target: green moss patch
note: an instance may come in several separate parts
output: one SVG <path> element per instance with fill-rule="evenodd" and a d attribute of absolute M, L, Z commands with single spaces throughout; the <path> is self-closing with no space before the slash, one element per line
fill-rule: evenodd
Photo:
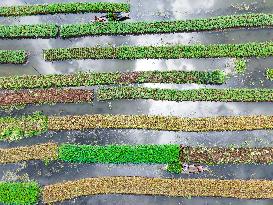
<path fill-rule="evenodd" d="M 30 182 L 24 183 L 16 182 L 10 183 L 12 182 L 0 182 L 0 202 L 4 204 L 15 205 L 24 205 L 37 204 L 38 202 L 41 190 L 38 184 L 34 182 Z"/>

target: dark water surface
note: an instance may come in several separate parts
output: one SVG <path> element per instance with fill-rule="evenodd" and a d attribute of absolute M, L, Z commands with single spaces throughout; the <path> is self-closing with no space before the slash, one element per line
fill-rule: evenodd
<path fill-rule="evenodd" d="M 127 36 L 106 36 L 77 38 L 64 40 L 56 39 L 0 40 L 0 49 L 27 49 L 30 55 L 27 65 L 0 65 L 0 76 L 6 76 L 28 74 L 70 73 L 78 71 L 106 71 L 175 70 L 212 70 L 218 68 L 232 75 L 231 79 L 225 84 L 217 87 L 222 88 L 230 87 L 267 88 L 273 87 L 273 83 L 265 79 L 264 74 L 265 69 L 272 66 L 272 58 L 248 59 L 247 72 L 243 75 L 239 75 L 234 72 L 234 59 L 187 59 L 165 60 L 77 60 L 51 63 L 43 61 L 42 54 L 42 49 L 65 47 L 74 47 L 104 45 L 137 45 L 188 44 L 201 43 L 205 44 L 218 43 L 240 43 L 256 41 L 260 42 L 272 40 L 273 30 L 269 28 L 259 29 L 232 30 L 220 32 L 184 33 L 153 35 Z M 191 178 L 250 179 L 268 179 L 273 180 L 273 165 L 225 165 L 209 167 L 213 172 L 196 175 L 172 175 L 163 170 L 161 165 L 106 165 L 72 164 L 53 162 L 47 165 L 40 161 L 32 161 L 15 164 L 0 165 L 0 179 L 5 180 L 36 180 L 42 185 L 87 177 L 108 176 L 135 176 Z M 119 130 L 100 129 L 81 132 L 75 131 L 49 132 L 43 135 L 11 143 L 1 142 L 0 147 L 8 147 L 23 146 L 52 141 L 60 143 L 65 142 L 96 145 L 117 144 L 156 144 L 179 143 L 194 146 L 200 145 L 211 146 L 228 146 L 232 144 L 240 146 L 273 146 L 273 131 L 254 131 L 195 133 L 135 130 Z M 138 114 L 171 115 L 190 117 L 200 117 L 224 115 L 241 115 L 264 114 L 273 115 L 272 103 L 230 103 L 208 102 L 175 102 L 144 100 L 122 100 L 107 102 L 95 102 L 91 104 L 84 104 L 28 106 L 21 110 L 15 110 L 10 113 L 0 112 L 0 116 L 28 114 L 38 110 L 42 111 L 48 115 L 52 115 L 108 113 L 113 114 Z M 244 1 L 236 0 L 144 0 L 130 0 L 132 21 L 148 20 L 187 19 L 246 13 L 273 13 L 273 0 Z M 273 200 L 246 200 L 215 198 L 195 198 L 187 199 L 176 197 L 117 195 L 116 195 L 105 195 L 101 196 L 83 197 L 58 204 L 105 204 L 129 205 L 144 204 L 184 204 L 199 205 L 256 204 L 260 205 L 273 204 Z M 71 14 L 67 15 L 54 15 L 7 18 L 0 18 L 0 24 L 34 24 L 47 22 L 61 24 L 66 23 L 87 22 L 94 18 L 94 14 Z M 10 5 L 59 2 L 67 2 L 63 0 L 1 0 L 0 5 Z M 145 84 L 142 86 L 185 89 L 216 86 L 190 85 Z"/>

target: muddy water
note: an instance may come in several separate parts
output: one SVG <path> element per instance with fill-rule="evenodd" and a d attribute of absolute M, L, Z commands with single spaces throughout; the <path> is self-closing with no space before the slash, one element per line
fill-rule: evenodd
<path fill-rule="evenodd" d="M 24 66 L 12 65 L 0 65 L 0 76 L 31 74 L 70 73 L 78 71 L 91 71 L 178 70 L 212 70 L 217 68 L 229 73 L 232 77 L 225 85 L 217 86 L 222 88 L 229 87 L 272 87 L 273 83 L 265 79 L 264 72 L 267 67 L 272 67 L 272 58 L 260 59 L 248 59 L 248 65 L 247 72 L 243 75 L 234 74 L 234 59 L 197 59 L 153 60 L 80 60 L 50 63 L 42 60 L 42 49 L 65 47 L 74 47 L 104 45 L 156 45 L 181 43 L 182 44 L 239 43 L 255 41 L 260 42 L 272 40 L 273 30 L 268 28 L 260 29 L 235 30 L 220 32 L 185 33 L 155 35 L 129 36 L 106 36 L 77 38 L 65 40 L 59 39 L 50 39 L 0 40 L 0 49 L 26 49 L 29 53 L 29 62 Z M 96 165 L 72 164 L 53 162 L 47 165 L 38 161 L 30 162 L 5 165 L 0 166 L 0 177 L 4 180 L 22 180 L 35 179 L 43 185 L 86 177 L 109 176 L 138 176 L 187 178 L 200 177 L 227 179 L 273 179 L 273 165 L 223 165 L 210 167 L 212 172 L 199 175 L 172 175 L 164 171 L 160 165 Z M 49 132 L 43 135 L 11 143 L 1 142 L 0 147 L 6 147 L 23 146 L 51 141 L 61 143 L 65 142 L 96 145 L 117 144 L 155 144 L 180 143 L 195 146 L 199 145 L 212 146 L 228 146 L 232 144 L 239 146 L 273 146 L 273 131 L 253 131 L 194 133 L 135 130 L 113 130 L 101 129 L 82 132 L 75 131 L 71 132 Z M 22 110 L 15 110 L 10 113 L 0 112 L 0 116 L 28 114 L 38 110 L 48 115 L 52 115 L 108 113 L 113 114 L 137 114 L 172 115 L 190 117 L 199 117 L 223 115 L 239 115 L 264 114 L 273 115 L 272 103 L 229 103 L 207 102 L 168 102 L 148 100 L 119 100 L 121 101 L 97 102 L 90 104 L 65 105 L 61 104 L 54 105 L 28 106 Z M 198 18 L 222 15 L 238 14 L 254 12 L 273 13 L 273 1 L 269 0 L 254 1 L 226 0 L 148 0 L 144 1 L 130 0 L 132 10 L 131 14 L 132 20 L 157 20 Z M 246 200 L 211 198 L 197 198 L 187 199 L 172 197 L 111 195 L 103 196 L 84 197 L 59 204 L 141 204 L 183 204 L 209 205 L 224 204 L 272 204 L 273 200 Z M 0 24 L 33 24 L 50 22 L 60 24 L 66 23 L 87 22 L 94 18 L 94 14 L 67 15 L 55 15 L 7 18 L 0 18 Z M 215 86 L 193 85 L 172 85 L 144 84 L 143 86 L 166 88 L 188 89 Z M 0 5 L 9 5 L 41 3 L 47 3 L 47 0 L 1 0 Z M 52 0 L 49 2 L 65 2 L 65 0 Z"/>

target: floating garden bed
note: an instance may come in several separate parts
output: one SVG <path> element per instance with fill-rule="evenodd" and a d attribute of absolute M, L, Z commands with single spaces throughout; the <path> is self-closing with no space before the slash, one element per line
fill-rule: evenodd
<path fill-rule="evenodd" d="M 92 47 L 70 48 L 58 48 L 43 50 L 44 59 L 47 61 L 59 61 L 75 59 L 123 59 L 121 60 L 130 59 L 168 59 L 191 58 L 207 58 L 230 57 L 236 58 L 251 57 L 268 57 L 273 55 L 273 44 L 271 41 L 269 42 L 256 43 L 256 42 L 240 44 L 229 44 L 191 45 L 175 45 L 153 46 L 130 46 L 108 47 Z"/>
<path fill-rule="evenodd" d="M 182 179 L 160 178 L 154 178 L 131 176 L 130 177 L 125 176 L 121 177 L 108 177 L 88 178 L 71 181 L 62 182 L 41 187 L 35 182 L 4 182 L 0 183 L 0 202 L 7 204 L 21 204 L 25 205 L 30 204 L 37 204 L 39 201 L 39 196 L 42 195 L 42 202 L 48 204 L 74 199 L 74 198 L 84 196 L 108 194 L 123 194 L 146 195 L 157 195 L 173 197 L 229 197 L 243 199 L 269 199 L 273 198 L 272 190 L 273 182 L 268 180 L 230 180 L 208 179 Z"/>
<path fill-rule="evenodd" d="M 124 194 L 147 195 L 159 195 L 177 197 L 193 197 L 197 196 L 202 197 L 228 197 L 246 199 L 254 199 L 273 198 L 272 188 L 273 186 L 273 182 L 265 180 L 229 180 L 207 179 L 180 179 L 133 177 L 102 177 L 98 178 L 90 178 L 58 183 L 56 184 L 45 186 L 43 190 L 43 194 L 42 198 L 45 203 L 52 203 L 71 199 L 82 196 L 105 194 Z"/>
<path fill-rule="evenodd" d="M 143 163 L 154 164 L 168 164 L 170 168 L 177 164 L 177 170 L 167 170 L 172 172 L 179 173 L 182 171 L 181 164 L 186 162 L 189 163 L 202 163 L 211 165 L 218 164 L 236 164 L 240 163 L 259 164 L 269 164 L 273 163 L 273 148 L 269 147 L 251 148 L 244 147 L 238 148 L 206 147 L 192 147 L 175 144 L 155 145 L 117 145 L 97 146 L 87 145 L 65 144 L 58 145 L 54 143 L 48 143 L 44 144 L 5 149 L 0 149 L 0 163 L 11 163 L 30 160 L 59 160 L 74 163 L 107 163 L 122 164 L 126 163 L 139 164 Z"/>
<path fill-rule="evenodd" d="M 129 12 L 130 8 L 129 4 L 121 3 L 99 2 L 70 2 L 66 3 L 61 3 L 41 4 L 12 6 L 4 7 L 0 7 L 0 16 L 8 17 L 9 16 L 22 16 L 37 15 L 56 14 L 65 13 L 63 14 L 74 13 L 82 13 L 91 12 L 95 13 L 120 12 Z"/>
<path fill-rule="evenodd" d="M 0 38 L 8 39 L 25 38 L 56 38 L 58 35 L 58 26 L 53 24 L 37 24 L 35 25 L 0 25 Z"/>
<path fill-rule="evenodd" d="M 63 38 L 68 38 L 81 36 L 96 35 L 117 35 L 138 34 L 161 33 L 188 32 L 201 31 L 220 30 L 232 28 L 266 27 L 273 25 L 273 15 L 269 14 L 244 14 L 240 15 L 221 16 L 204 19 L 177 20 L 175 21 L 155 21 L 149 22 L 145 21 L 135 22 L 111 22 L 78 24 L 74 24 L 62 25 L 60 29 L 60 36 Z"/>
<path fill-rule="evenodd" d="M 40 187 L 39 186 L 36 182 L 0 182 L 0 203 L 14 205 L 33 205 L 38 203 L 41 191 Z"/>
<path fill-rule="evenodd" d="M 226 164 L 228 163 L 233 164 L 238 163 L 253 164 L 273 164 L 273 147 L 248 148 L 244 147 L 238 148 L 232 148 L 210 147 L 181 147 L 181 162 L 191 162 L 195 163 L 214 164 Z"/>
<path fill-rule="evenodd" d="M 103 115 L 99 114 L 89 115 L 83 115 L 79 116 L 75 115 L 59 116 L 46 116 L 36 112 L 35 114 L 18 117 L 0 117 L 0 127 L 1 139 L 14 140 L 20 139 L 24 137 L 38 135 L 49 130 L 57 131 L 60 130 L 75 130 L 98 129 L 146 129 L 157 130 L 174 131 L 197 132 L 220 131 L 258 130 L 267 129 L 273 129 L 273 116 L 260 115 L 256 116 L 222 116 L 198 118 L 187 118 L 171 116 L 141 115 L 108 115 L 110 114 Z"/>
<path fill-rule="evenodd" d="M 22 138 L 27 137 L 35 136 L 45 132 L 49 129 L 47 127 L 48 123 L 47 120 L 47 116 L 41 114 L 41 113 L 37 112 L 31 115 L 26 115 L 18 117 L 0 117 L 0 139 L 3 140 L 8 140 L 10 141 L 22 139 Z"/>
<path fill-rule="evenodd" d="M 41 144 L 24 147 L 20 147 L 5 149 L 0 149 L 0 163 L 14 163 L 22 161 L 35 160 L 45 160 L 43 161 L 50 160 L 57 160 L 58 158 L 58 145 L 54 143 L 47 143 L 45 144 Z"/>
<path fill-rule="evenodd" d="M 0 64 L 23 64 L 27 62 L 27 55 L 26 51 L 22 50 L 0 50 Z"/>
<path fill-rule="evenodd" d="M 39 88 L 62 87 L 72 87 L 85 86 L 104 85 L 121 84 L 144 83 L 174 83 L 179 84 L 186 83 L 209 84 L 221 84 L 225 83 L 228 77 L 224 72 L 219 70 L 209 72 L 203 71 L 145 71 L 123 72 L 103 72 L 99 73 L 93 72 L 84 72 L 72 74 L 31 75 L 15 76 L 4 77 L 0 77 L 0 89 L 26 89 Z"/>
<path fill-rule="evenodd" d="M 32 104 L 43 104 L 50 103 L 48 104 L 59 103 L 74 103 L 91 102 L 93 99 L 93 91 L 91 90 L 75 89 L 60 89 L 51 88 L 47 89 L 31 90 L 9 91 L 1 92 L 0 97 L 0 106 L 14 106 Z"/>
<path fill-rule="evenodd" d="M 216 89 L 206 88 L 185 90 L 167 89 L 150 88 L 142 87 L 124 86 L 122 87 L 117 87 L 103 88 L 98 90 L 98 100 L 104 100 L 127 99 L 151 99 L 156 100 L 181 101 L 208 101 L 231 102 L 273 102 L 273 89 L 246 89 L 248 88 L 234 89 L 231 88 L 227 89 Z"/>

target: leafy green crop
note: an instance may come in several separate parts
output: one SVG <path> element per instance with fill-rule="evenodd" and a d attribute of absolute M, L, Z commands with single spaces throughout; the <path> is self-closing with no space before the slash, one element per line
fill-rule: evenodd
<path fill-rule="evenodd" d="M 35 114 L 17 117 L 1 117 L 0 120 L 0 140 L 7 140 L 12 141 L 21 139 L 25 137 L 29 137 L 38 135 L 47 131 L 47 129 L 48 121 L 47 116 L 43 115 L 39 112 L 36 112 Z"/>
<path fill-rule="evenodd" d="M 270 80 L 273 80 L 273 69 L 272 68 L 268 68 L 266 71 L 266 78 Z"/>
<path fill-rule="evenodd" d="M 58 35 L 58 26 L 53 24 L 38 24 L 34 25 L 0 25 L 0 38 L 7 38 L 11 39 L 18 38 L 56 38 Z"/>
<path fill-rule="evenodd" d="M 0 50 L 0 64 L 22 64 L 26 63 L 27 59 L 27 55 L 26 51 L 22 50 Z"/>
<path fill-rule="evenodd" d="M 30 5 L 14 6 L 4 7 L 0 7 L 0 16 L 18 16 L 39 15 L 53 14 L 64 13 L 74 13 L 97 12 L 129 12 L 130 8 L 129 4 L 123 3 L 98 2 L 70 2 L 66 3 L 58 3 Z"/>
<path fill-rule="evenodd" d="M 100 23 L 100 22 L 81 24 L 74 24 L 62 25 L 60 29 L 60 36 L 63 38 L 67 38 L 80 36 L 95 35 L 119 35 L 134 34 L 157 33 L 163 33 L 186 32 L 198 31 L 215 30 L 219 30 L 231 28 L 250 27 L 258 27 L 273 26 L 273 15 L 260 13 L 261 14 L 247 14 L 227 16 L 221 16 L 204 19 L 179 20 L 173 21 L 158 21 L 148 22 L 144 21 L 138 22 L 106 22 Z"/>
<path fill-rule="evenodd" d="M 167 59 L 190 58 L 207 58 L 230 57 L 242 58 L 243 57 L 268 57 L 273 55 L 273 42 L 269 41 L 269 42 L 256 43 L 256 42 L 240 44 L 229 44 L 193 45 L 175 45 L 153 46 L 131 46 L 109 47 L 93 47 L 71 48 L 59 48 L 43 50 L 43 56 L 46 61 L 58 61 L 74 59 L 123 59 L 121 60 L 130 59 Z"/>
<path fill-rule="evenodd" d="M 211 72 L 201 71 L 150 71 L 128 72 L 103 72 L 99 73 L 87 72 L 86 73 L 82 72 L 74 74 L 61 74 L 39 75 L 28 75 L 18 76 L 0 77 L 0 89 L 28 89 L 39 88 L 62 87 L 75 87 L 84 86 L 105 85 L 120 84 L 143 83 L 175 83 L 179 84 L 184 83 L 212 84 L 224 84 L 228 77 L 224 72 L 219 70 L 216 70 Z"/>
<path fill-rule="evenodd" d="M 94 163 L 114 163 L 118 164 L 123 163 L 132 163 L 136 164 L 143 163 L 169 164 L 178 164 L 180 160 L 180 145 L 134 145 L 136 146 L 128 145 L 116 145 L 100 146 L 80 145 L 64 144 L 59 147 L 59 159 L 68 162 Z"/>
<path fill-rule="evenodd" d="M 24 182 L 26 183 L 20 182 L 0 182 L 0 202 L 4 204 L 15 205 L 24 205 L 37 204 L 39 199 L 39 196 L 41 191 L 39 185 L 35 182 Z"/>
<path fill-rule="evenodd" d="M 209 88 L 195 89 L 186 90 L 164 89 L 151 88 L 139 87 L 126 86 L 122 87 L 118 87 L 104 88 L 98 90 L 98 100 L 103 100 L 126 99 L 151 99 L 158 100 L 181 101 L 210 101 L 233 102 L 273 102 L 273 89 L 248 89 L 244 88 L 240 89 L 213 89 Z"/>
<path fill-rule="evenodd" d="M 235 69 L 236 73 L 241 74 L 243 74 L 246 70 L 247 65 L 246 65 L 247 63 L 245 59 L 238 58 L 240 59 L 236 59 L 235 62 Z"/>

